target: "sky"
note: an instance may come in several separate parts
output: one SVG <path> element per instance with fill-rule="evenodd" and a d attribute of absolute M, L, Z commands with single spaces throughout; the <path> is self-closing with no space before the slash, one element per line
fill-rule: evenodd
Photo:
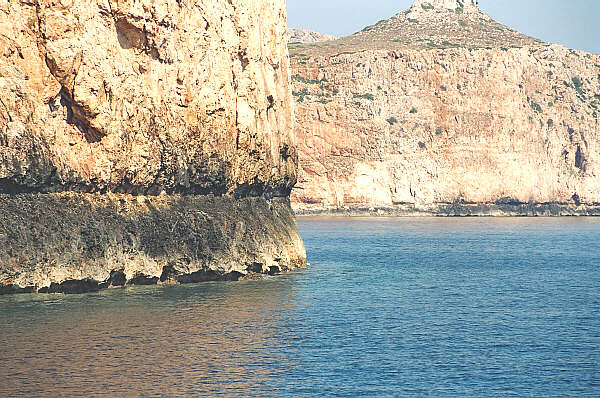
<path fill-rule="evenodd" d="M 600 0 L 479 0 L 480 8 L 495 20 L 523 33 L 546 42 L 561 44 L 569 48 L 580 49 L 600 55 Z M 386 19 L 410 7 L 412 0 L 287 0 L 288 14 L 288 25 L 293 28 L 302 28 L 323 33 L 344 36 L 351 34 L 382 19 Z"/>

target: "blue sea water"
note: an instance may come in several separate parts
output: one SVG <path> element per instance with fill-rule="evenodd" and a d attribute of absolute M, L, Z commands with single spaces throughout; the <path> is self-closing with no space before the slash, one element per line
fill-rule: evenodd
<path fill-rule="evenodd" d="M 600 397 L 600 220 L 589 218 L 495 218 L 459 219 L 416 218 L 306 219 L 298 220 L 311 265 L 307 270 L 261 280 L 178 286 L 135 287 L 82 295 L 21 295 L 0 297 L 0 397 L 115 396 L 165 397 L 187 396 L 338 397 Z"/>

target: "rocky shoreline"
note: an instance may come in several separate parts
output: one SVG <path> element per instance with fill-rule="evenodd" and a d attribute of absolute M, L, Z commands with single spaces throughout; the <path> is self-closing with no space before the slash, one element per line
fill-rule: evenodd
<path fill-rule="evenodd" d="M 89 194 L 63 193 L 59 194 L 34 194 L 0 195 L 0 294 L 24 292 L 79 293 L 111 287 L 168 283 L 187 283 L 222 280 L 236 280 L 258 274 L 270 275 L 305 266 L 304 247 L 287 197 L 268 200 L 260 197 L 235 199 L 229 197 L 172 195 L 150 196 L 136 196 L 116 194 Z"/>
<path fill-rule="evenodd" d="M 348 206 L 340 207 L 312 207 L 293 208 L 297 217 L 314 216 L 373 217 L 379 216 L 406 217 L 553 217 L 576 216 L 600 216 L 600 203 L 586 204 L 558 203 L 438 203 L 420 207 L 410 204 L 387 207 Z"/>

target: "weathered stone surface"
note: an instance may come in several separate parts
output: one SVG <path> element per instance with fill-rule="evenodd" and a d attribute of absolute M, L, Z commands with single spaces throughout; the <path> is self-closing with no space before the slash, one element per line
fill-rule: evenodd
<path fill-rule="evenodd" d="M 478 0 L 415 0 L 411 8 L 414 12 L 425 12 L 433 10 L 441 9 L 445 9 L 457 12 L 472 11 L 478 10 Z"/>
<path fill-rule="evenodd" d="M 6 291 L 22 289 L 55 292 L 78 292 L 96 290 L 103 287 L 139 284 L 198 282 L 208 280 L 235 280 L 255 273 L 270 274 L 277 273 L 304 265 L 305 254 L 287 198 L 275 198 L 269 201 L 263 198 L 235 199 L 227 196 L 219 197 L 196 195 L 135 196 L 118 194 L 57 193 L 53 194 L 34 194 L 0 195 L 0 285 Z"/>
<path fill-rule="evenodd" d="M 531 214 L 530 208 L 538 208 L 537 214 L 600 214 L 600 138 L 598 132 L 598 107 L 600 103 L 600 56 L 553 45 L 538 45 L 504 49 L 499 41 L 490 48 L 417 49 L 390 42 L 390 50 L 365 47 L 355 53 L 344 53 L 343 47 L 331 53 L 335 40 L 319 50 L 300 46 L 293 51 L 306 54 L 292 57 L 293 89 L 296 100 L 297 131 L 301 168 L 299 182 L 292 195 L 293 206 L 300 213 L 374 209 L 386 208 L 395 213 L 410 214 L 462 214 L 462 204 L 481 205 L 476 214 L 519 214 Z"/>
<path fill-rule="evenodd" d="M 327 207 L 299 205 L 295 210 L 295 214 L 299 216 L 368 217 L 376 216 L 403 217 L 528 217 L 556 217 L 579 216 L 600 216 L 600 203 L 578 204 L 573 202 L 565 203 L 552 202 L 546 203 L 523 203 L 507 198 L 488 203 L 468 203 L 464 202 L 446 203 L 435 203 L 423 205 L 407 204 L 399 204 L 379 206 L 374 206 L 362 204 L 356 204 L 344 206 L 331 206 Z"/>
<path fill-rule="evenodd" d="M 23 1 L 0 0 L 0 187 L 2 215 L 0 229 L 0 283 L 5 291 L 32 289 L 82 291 L 116 281 L 127 283 L 158 283 L 165 270 L 172 269 L 174 281 L 202 280 L 246 273 L 249 263 L 256 272 L 274 272 L 278 263 L 281 269 L 302 265 L 304 252 L 286 199 L 297 178 L 297 160 L 289 86 L 289 63 L 286 42 L 286 13 L 284 0 L 149 1 L 145 0 Z"/>
<path fill-rule="evenodd" d="M 0 2 L 0 52 L 2 56 L 0 84 L 0 177 L 4 190 L 47 192 L 70 190 L 85 192 L 107 191 L 142 194 L 183 192 L 225 194 L 270 194 L 284 197 L 294 184 L 296 175 L 296 154 L 292 139 L 292 122 L 289 97 L 285 1 L 141 1 L 87 0 L 78 2 L 64 1 Z"/>

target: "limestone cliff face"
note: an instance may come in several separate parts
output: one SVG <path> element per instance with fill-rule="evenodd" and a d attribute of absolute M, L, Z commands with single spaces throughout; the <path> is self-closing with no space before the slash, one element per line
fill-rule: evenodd
<path fill-rule="evenodd" d="M 290 113 L 284 1 L 119 1 L 2 1 L 0 8 L 0 47 L 2 62 L 0 67 L 1 131 L 0 178 L 15 191 L 52 191 L 74 190 L 84 192 L 108 191 L 134 193 L 186 192 L 223 194 L 240 193 L 286 195 L 295 181 L 296 154 L 292 140 L 292 120 Z"/>
<path fill-rule="evenodd" d="M 333 42 L 320 49 L 295 48 L 292 67 L 301 170 L 299 182 L 291 197 L 298 212 L 351 208 L 400 208 L 407 214 L 414 211 L 440 214 L 600 214 L 600 144 L 598 117 L 600 98 L 600 56 L 539 43 L 523 47 L 505 48 L 500 45 L 487 48 L 443 48 L 421 49 L 392 43 L 389 50 L 364 48 L 355 52 L 344 52 Z M 527 203 L 557 205 L 547 212 L 522 207 Z M 497 206 L 470 209 L 464 208 L 490 204 Z M 460 203 L 463 208 L 451 207 Z"/>
<path fill-rule="evenodd" d="M 98 283 L 108 279 L 111 272 L 122 272 L 123 266 L 111 261 L 111 250 L 121 250 L 132 263 L 147 257 L 157 262 L 149 277 L 156 277 L 165 266 L 176 275 L 217 268 L 221 274 L 258 269 L 285 268 L 303 264 L 304 252 L 297 234 L 289 247 L 282 240 L 291 238 L 288 233 L 281 236 L 283 253 L 266 253 L 279 245 L 255 246 L 266 255 L 244 256 L 235 251 L 227 262 L 211 261 L 189 248 L 177 255 L 154 256 L 139 245 L 147 236 L 135 226 L 148 214 L 154 214 L 157 233 L 165 233 L 166 228 L 184 228 L 189 234 L 198 236 L 198 224 L 167 225 L 168 209 L 176 199 L 182 212 L 214 208 L 212 196 L 243 200 L 254 197 L 269 209 L 271 198 L 281 197 L 277 206 L 283 206 L 296 179 L 297 155 L 293 137 L 284 0 L 220 1 L 144 1 L 87 0 L 83 1 L 0 1 L 0 194 L 7 209 L 22 201 L 29 203 L 33 215 L 43 211 L 45 204 L 64 199 L 77 210 L 82 206 L 93 210 L 77 212 L 79 228 L 86 229 L 96 217 L 96 206 L 107 207 L 101 194 L 109 192 L 122 195 L 108 207 L 125 216 L 120 236 L 99 242 L 92 252 L 76 247 L 58 249 L 59 239 L 32 240 L 28 246 L 14 240 L 27 236 L 12 234 L 6 214 L 0 227 L 0 265 L 4 266 L 0 283 L 38 288 L 88 276 L 85 272 L 53 272 L 65 265 L 56 253 L 74 251 L 100 267 L 92 279 Z M 263 217 L 263 224 L 283 222 L 296 228 L 292 216 L 282 211 Z M 207 213 L 201 228 L 217 228 L 220 222 L 228 223 L 226 214 L 219 218 Z M 27 212 L 15 212 L 25 227 L 35 229 L 37 220 L 27 218 Z M 225 246 L 215 240 L 212 259 L 224 258 Z M 59 237 L 71 236 L 59 223 L 49 233 Z M 149 195 L 148 207 L 135 205 L 137 195 Z M 154 195 L 176 195 L 158 200 L 163 211 L 156 213 Z M 195 201 L 179 201 L 182 195 L 197 195 Z M 240 240 L 250 231 L 241 226 Z M 80 193 L 73 200 L 67 192 Z M 242 222 L 248 211 L 235 219 Z M 31 253 L 46 252 L 42 258 Z M 278 261 L 258 261 L 267 257 Z"/>

